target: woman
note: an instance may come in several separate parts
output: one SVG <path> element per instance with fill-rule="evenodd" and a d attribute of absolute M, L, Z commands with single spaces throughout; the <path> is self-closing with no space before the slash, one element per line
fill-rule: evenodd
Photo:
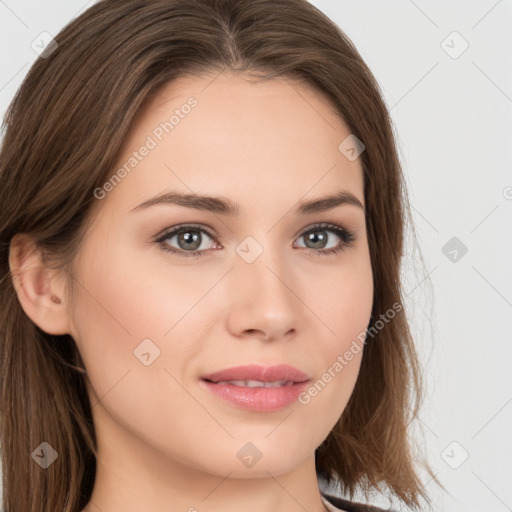
<path fill-rule="evenodd" d="M 399 272 L 407 203 L 390 120 L 374 78 L 347 37 L 319 11 L 304 0 L 102 0 L 66 26 L 34 64 L 7 111 L 0 163 L 3 212 L 1 223 L 1 433 L 5 511 L 214 511 L 379 510 L 353 500 L 356 491 L 371 492 L 384 486 L 404 504 L 417 509 L 427 497 L 417 472 L 406 428 L 418 411 L 421 381 L 418 362 L 401 299 Z M 319 489 L 319 479 L 339 484 L 346 497 L 340 499 Z"/>

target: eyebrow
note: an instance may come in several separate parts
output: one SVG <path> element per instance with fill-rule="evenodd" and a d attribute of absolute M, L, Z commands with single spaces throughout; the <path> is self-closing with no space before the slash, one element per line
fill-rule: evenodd
<path fill-rule="evenodd" d="M 211 212 L 232 217 L 240 215 L 240 206 L 226 198 L 207 196 L 195 194 L 184 194 L 176 192 L 167 192 L 154 197 L 147 200 L 135 207 L 129 212 L 144 210 L 152 206 L 165 204 L 172 205 L 176 205 L 188 208 Z M 366 210 L 360 200 L 354 195 L 347 191 L 343 190 L 335 194 L 301 203 L 299 203 L 294 213 L 303 215 L 330 210 L 342 205 L 352 205 L 360 208 L 364 211 Z"/>

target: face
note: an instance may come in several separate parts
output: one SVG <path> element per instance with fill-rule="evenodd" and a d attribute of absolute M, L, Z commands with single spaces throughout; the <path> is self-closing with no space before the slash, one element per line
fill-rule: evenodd
<path fill-rule="evenodd" d="M 225 74 L 183 79 L 168 84 L 155 95 L 140 114 L 109 181 L 97 192 L 92 221 L 75 262 L 76 301 L 70 314 L 72 331 L 87 370 L 94 420 L 99 437 L 121 452 L 126 443 L 163 462 L 218 475 L 243 478 L 285 472 L 312 456 L 342 414 L 355 385 L 363 352 L 354 353 L 351 361 L 338 371 L 332 369 L 369 323 L 372 305 L 373 285 L 365 223 L 363 177 L 360 159 L 348 160 L 337 147 L 351 133 L 322 96 L 304 86 L 284 80 L 252 82 L 245 77 Z M 260 366 L 289 365 L 303 373 L 309 382 L 271 389 L 247 387 L 247 383 L 229 384 L 218 393 L 222 384 L 206 384 L 202 377 L 233 367 L 251 364 Z M 315 208 L 304 204 L 341 193 L 354 199 Z M 254 467 L 240 462 L 246 453 L 260 457 Z M 178 195 L 205 196 L 218 199 L 186 201 Z M 315 392 L 308 392 L 317 380 L 324 382 Z M 299 381 L 288 373 L 283 379 Z M 279 371 L 271 380 L 282 380 Z M 331 368 L 331 378 L 322 377 Z"/>

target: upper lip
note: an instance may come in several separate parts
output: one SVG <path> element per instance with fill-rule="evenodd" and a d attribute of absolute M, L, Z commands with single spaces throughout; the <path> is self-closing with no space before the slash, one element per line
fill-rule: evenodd
<path fill-rule="evenodd" d="M 202 379 L 214 382 L 238 380 L 255 380 L 265 382 L 270 382 L 282 380 L 297 382 L 303 382 L 309 380 L 308 375 L 294 367 L 286 364 L 281 364 L 270 366 L 264 366 L 253 364 L 245 365 L 233 367 L 203 376 Z"/>

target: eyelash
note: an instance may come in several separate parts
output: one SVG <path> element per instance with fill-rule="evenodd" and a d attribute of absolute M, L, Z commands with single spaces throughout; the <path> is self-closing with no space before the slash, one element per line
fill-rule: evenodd
<path fill-rule="evenodd" d="M 355 236 L 353 232 L 343 228 L 335 224 L 327 223 L 320 223 L 309 227 L 299 235 L 298 239 L 310 233 L 318 231 L 326 231 L 336 234 L 341 240 L 340 246 L 334 248 L 321 250 L 309 249 L 306 248 L 311 256 L 315 255 L 322 256 L 331 255 L 340 252 L 349 247 L 352 247 L 355 240 Z M 212 231 L 204 226 L 192 224 L 188 224 L 172 228 L 155 241 L 161 244 L 163 250 L 177 255 L 181 257 L 199 257 L 204 255 L 209 249 L 198 251 L 185 251 L 170 247 L 165 241 L 177 234 L 188 231 L 200 231 L 206 233 L 214 242 L 218 243 L 218 240 Z"/>

